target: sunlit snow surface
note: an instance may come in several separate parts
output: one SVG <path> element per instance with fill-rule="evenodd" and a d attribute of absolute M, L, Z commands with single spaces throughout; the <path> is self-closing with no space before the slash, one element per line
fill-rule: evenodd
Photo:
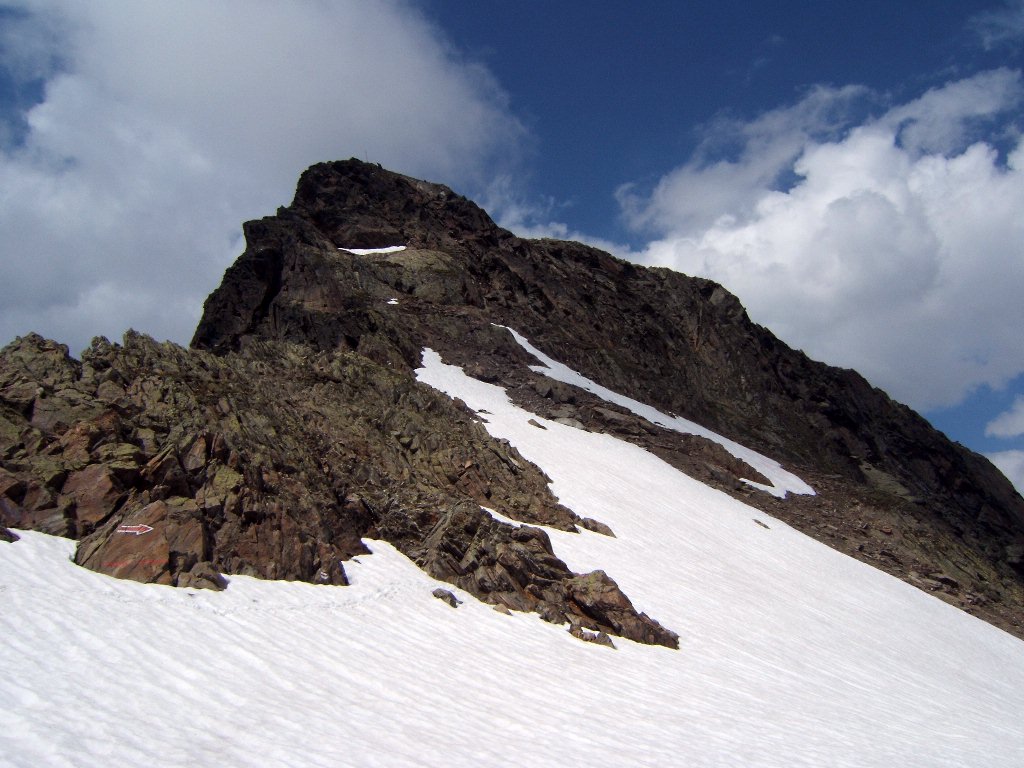
<path fill-rule="evenodd" d="M 838 554 L 765 515 L 691 479 L 633 445 L 541 419 L 513 406 L 500 388 L 473 380 L 427 351 L 418 377 L 480 411 L 490 433 L 508 439 L 552 477 L 554 493 L 577 513 L 610 524 L 617 537 L 549 531 L 556 552 L 578 571 L 605 568 L 639 607 L 681 635 L 680 651 L 616 640 L 618 651 L 582 642 L 531 614 L 504 616 L 454 588 L 463 603 L 457 610 L 430 596 L 437 583 L 385 543 L 369 542 L 374 553 L 345 564 L 354 585 L 340 588 L 233 578 L 225 593 L 209 593 L 112 580 L 69 563 L 74 543 L 29 532 L 0 550 L 0 765 L 8 766 L 632 766 L 1024 766 L 1024 643 L 874 569 Z"/>

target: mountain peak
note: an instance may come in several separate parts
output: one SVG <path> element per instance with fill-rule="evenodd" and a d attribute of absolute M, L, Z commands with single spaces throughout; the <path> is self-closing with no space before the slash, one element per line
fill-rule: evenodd
<path fill-rule="evenodd" d="M 497 234 L 498 228 L 484 210 L 445 186 L 416 179 L 353 158 L 348 160 L 315 164 L 301 175 L 291 209 L 304 216 L 339 247 L 372 248 L 392 246 L 398 243 L 420 247 L 438 247 L 471 237 Z"/>
<path fill-rule="evenodd" d="M 482 209 L 449 189 L 354 160 L 316 165 L 303 174 L 292 206 L 267 219 L 245 225 L 247 248 L 209 299 L 193 345 L 217 351 L 240 349 L 256 338 L 293 342 L 323 351 L 347 350 L 411 374 L 427 346 L 482 378 L 509 384 L 512 398 L 544 416 L 563 417 L 644 445 L 676 466 L 754 504 L 857 558 L 910 581 L 956 572 L 957 589 L 939 581 L 944 599 L 980 614 L 1001 613 L 1000 626 L 1014 627 L 1011 605 L 1024 606 L 1024 500 L 987 460 L 947 440 L 923 419 L 852 372 L 815 363 L 752 322 L 735 296 L 711 281 L 631 264 L 584 244 L 553 240 L 523 240 L 497 227 Z M 668 438 L 649 424 L 617 423 L 605 404 L 582 393 L 563 393 L 528 371 L 531 360 L 498 326 L 515 328 L 546 353 L 603 386 L 670 413 L 680 415 L 787 464 L 815 487 L 818 496 L 777 502 L 750 491 L 738 480 L 753 474 L 706 440 Z M 968 564 L 981 553 L 992 569 L 981 575 Z M 402 252 L 356 253 L 344 249 L 405 248 Z"/>
<path fill-rule="evenodd" d="M 54 531 L 79 538 L 78 561 L 107 573 L 177 584 L 215 583 L 218 571 L 344 584 L 344 562 L 363 551 L 363 538 L 385 539 L 431 574 L 495 604 L 593 630 L 673 646 L 676 634 L 634 608 L 615 582 L 614 570 L 575 575 L 556 555 L 545 529 L 614 533 L 599 520 L 584 520 L 553 498 L 542 471 L 484 429 L 489 417 L 416 382 L 427 355 L 501 387 L 515 404 L 547 421 L 598 432 L 636 444 L 684 473 L 843 552 L 929 591 L 1018 635 L 1024 600 L 1024 500 L 989 462 L 949 440 L 855 373 L 813 362 L 752 322 L 735 296 L 711 281 L 631 264 L 582 243 L 521 239 L 495 225 L 481 208 L 451 190 L 356 160 L 317 164 L 301 175 L 292 205 L 243 226 L 247 246 L 208 299 L 190 351 L 129 334 L 121 346 L 98 343 L 56 380 L 18 344 L 0 355 L 0 395 L 9 408 L 0 499 L 3 524 Z M 125 554 L 148 542 L 154 546 L 134 560 Z M 116 564 L 150 562 L 140 570 Z"/>

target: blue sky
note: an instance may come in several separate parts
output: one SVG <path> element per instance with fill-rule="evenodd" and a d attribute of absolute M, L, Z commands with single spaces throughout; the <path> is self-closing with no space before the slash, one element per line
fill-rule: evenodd
<path fill-rule="evenodd" d="M 187 343 L 205 298 L 242 247 L 239 224 L 289 202 L 299 171 L 315 161 L 354 155 L 449 185 L 483 203 L 499 222 L 522 234 L 584 239 L 633 260 L 712 277 L 739 295 L 753 318 L 817 359 L 857 369 L 961 442 L 999 457 L 1004 470 L 1024 480 L 1024 216 L 1024 115 L 1024 1 L 819 2 L 557 3 L 437 0 L 346 1 L 186 0 L 170 4 L 132 0 L 19 0 L 0 6 L 0 337 L 36 330 L 81 350 L 95 334 L 118 338 L 127 327 Z"/>
<path fill-rule="evenodd" d="M 508 95 L 511 111 L 526 123 L 534 140 L 528 170 L 533 194 L 553 198 L 576 228 L 642 247 L 643 234 L 624 228 L 614 196 L 608 193 L 626 181 L 652 186 L 667 170 L 687 160 L 706 137 L 707 128 L 723 118 L 750 120 L 765 112 L 795 102 L 816 85 L 864 85 L 873 91 L 852 108 L 852 119 L 916 97 L 929 88 L 952 79 L 999 66 L 1021 66 L 1020 42 L 986 51 L 972 19 L 1001 6 L 992 3 L 937 0 L 844 3 L 724 1 L 720 2 L 558 3 L 430 0 L 423 7 L 464 55 L 488 67 Z"/>

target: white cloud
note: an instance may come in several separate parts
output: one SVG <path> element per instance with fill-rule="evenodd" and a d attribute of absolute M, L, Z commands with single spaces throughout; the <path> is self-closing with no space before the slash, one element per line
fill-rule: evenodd
<path fill-rule="evenodd" d="M 987 454 L 985 455 L 1011 482 L 1020 494 L 1024 495 L 1024 451 L 1018 450 L 1011 450 Z"/>
<path fill-rule="evenodd" d="M 971 23 L 986 49 L 992 49 L 1003 45 L 1018 43 L 1024 36 L 1024 0 L 1006 0 L 1002 8 L 995 9 L 983 12 L 972 18 Z"/>
<path fill-rule="evenodd" d="M 985 426 L 985 434 L 990 437 L 1011 438 L 1024 435 L 1024 396 L 1018 396 L 1011 408 L 996 417 Z"/>
<path fill-rule="evenodd" d="M 933 153 L 949 154 L 955 152 L 971 140 L 971 132 L 984 125 L 987 119 L 1019 101 L 1021 96 L 1021 83 L 1019 73 L 1000 69 L 979 74 L 973 77 L 949 83 L 941 88 L 933 89 L 907 104 L 890 109 L 878 122 L 894 133 L 900 146 L 912 154 Z"/>
<path fill-rule="evenodd" d="M 648 196 L 641 195 L 633 185 L 625 185 L 616 192 L 628 222 L 633 228 L 652 228 L 669 232 L 692 231 L 709 226 L 724 214 L 733 217 L 750 215 L 764 190 L 775 187 L 780 177 L 813 138 L 832 135 L 847 122 L 849 110 L 867 95 L 867 90 L 856 85 L 839 89 L 815 87 L 796 106 L 770 111 L 747 124 L 723 119 L 708 127 L 708 136 L 689 163 L 665 175 Z"/>
<path fill-rule="evenodd" d="M 718 280 L 739 296 L 755 321 L 768 326 L 783 339 L 830 363 L 856 368 L 897 398 L 921 410 L 956 403 L 978 385 L 1002 386 L 1024 369 L 1024 301 L 1024 148 L 1023 144 L 1004 159 L 986 142 L 969 143 L 980 128 L 1019 103 L 1022 91 L 1020 73 L 1000 69 L 947 85 L 840 134 L 822 116 L 829 102 L 848 103 L 849 92 L 818 90 L 811 109 L 804 103 L 772 114 L 779 131 L 767 134 L 746 129 L 744 149 L 723 176 L 722 166 L 695 161 L 668 175 L 648 199 L 632 198 L 626 215 L 659 228 L 660 237 L 649 245 L 641 260 Z M 709 199 L 722 206 L 714 220 L 702 210 Z M 775 181 L 789 174 L 795 182 L 783 191 Z M 819 139 L 822 123 L 834 135 Z"/>
<path fill-rule="evenodd" d="M 482 207 L 491 214 L 498 225 L 523 238 L 532 239 L 549 238 L 581 242 L 617 255 L 621 258 L 636 260 L 637 255 L 626 245 L 578 231 L 556 218 L 567 204 L 559 204 L 552 198 L 527 198 L 509 175 L 502 175 L 494 179 L 482 195 Z"/>
<path fill-rule="evenodd" d="M 291 198 L 299 172 L 314 162 L 358 155 L 407 173 L 469 186 L 485 186 L 489 167 L 514 160 L 525 131 L 509 113 L 504 94 L 484 68 L 460 60 L 436 29 L 403 0 L 277 3 L 269 0 L 182 0 L 169 4 L 114 0 L 23 0 L 15 5 L 22 13 L 2 40 L 3 64 L 21 78 L 46 78 L 45 99 L 27 114 L 29 132 L 21 144 L 0 149 L 0 343 L 32 329 L 82 348 L 95 333 L 117 338 L 128 326 L 187 343 L 205 298 L 238 250 L 241 221 L 271 213 Z"/>

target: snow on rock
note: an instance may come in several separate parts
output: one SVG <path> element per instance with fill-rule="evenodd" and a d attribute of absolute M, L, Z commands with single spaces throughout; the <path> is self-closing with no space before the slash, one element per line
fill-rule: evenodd
<path fill-rule="evenodd" d="M 788 493 L 813 495 L 814 491 L 809 485 L 795 475 L 782 468 L 778 462 L 724 437 L 696 423 L 677 416 L 665 414 L 652 407 L 602 386 L 546 355 L 515 330 L 506 326 L 498 326 L 507 329 L 518 344 L 541 362 L 541 366 L 530 366 L 531 370 L 558 381 L 581 388 L 601 398 L 624 408 L 656 425 L 682 433 L 703 437 L 718 444 L 733 456 L 745 462 L 770 480 L 772 484 L 767 485 L 749 480 L 742 481 L 782 499 Z"/>
<path fill-rule="evenodd" d="M 398 245 L 396 246 L 391 246 L 375 248 L 349 248 L 339 247 L 338 250 L 346 251 L 355 255 L 382 254 L 387 254 L 399 252 L 406 250 L 406 245 Z"/>
<path fill-rule="evenodd" d="M 756 510 L 693 480 L 635 445 L 542 419 L 513 405 L 501 388 L 472 379 L 428 350 L 418 378 L 488 414 L 485 427 L 544 468 L 563 504 L 612 526 L 618 538 L 547 530 L 556 553 L 578 572 L 602 567 L 638 606 L 680 633 L 680 651 L 616 640 L 617 650 L 580 641 L 531 614 L 503 615 L 460 590 L 434 580 L 385 542 L 367 542 L 373 553 L 348 560 L 349 588 L 263 581 L 235 575 L 220 593 L 119 581 L 78 567 L 70 561 L 74 542 L 25 531 L 15 543 L 0 542 L 0 763 L 4 767 L 184 765 L 419 766 L 761 766 L 1016 768 L 1024 763 L 1024 643 L 881 572 L 837 553 Z M 437 588 L 450 590 L 461 603 L 456 611 L 432 595 Z"/>

